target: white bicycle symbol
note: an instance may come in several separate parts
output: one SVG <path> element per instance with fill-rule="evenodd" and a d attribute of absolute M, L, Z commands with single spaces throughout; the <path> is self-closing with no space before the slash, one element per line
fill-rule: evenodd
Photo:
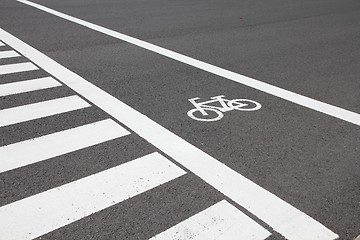
<path fill-rule="evenodd" d="M 224 116 L 223 112 L 234 110 L 245 111 L 253 111 L 257 110 L 261 108 L 261 104 L 255 101 L 247 99 L 237 99 L 229 100 L 224 98 L 224 95 L 217 96 L 211 97 L 212 100 L 197 103 L 196 100 L 201 99 L 197 97 L 196 98 L 188 99 L 195 107 L 195 109 L 192 109 L 187 112 L 187 115 L 191 118 L 198 121 L 215 121 L 219 120 Z M 216 102 L 218 106 L 208 105 Z"/>

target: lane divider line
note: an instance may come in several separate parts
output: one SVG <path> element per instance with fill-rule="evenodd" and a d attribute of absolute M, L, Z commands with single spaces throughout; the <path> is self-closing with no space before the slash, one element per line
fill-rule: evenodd
<path fill-rule="evenodd" d="M 2 46 L 6 46 L 5 45 L 1 40 L 0 42 L 0 47 Z"/>
<path fill-rule="evenodd" d="M 357 125 L 360 125 L 360 114 L 331 105 L 305 96 L 277 87 L 260 81 L 210 64 L 161 47 L 106 28 L 80 19 L 54 10 L 44 6 L 25 0 L 17 0 L 17 1 L 54 15 L 72 22 L 121 40 L 148 50 L 183 63 L 205 71 L 236 82 L 258 90 L 311 109 L 312 109 Z"/>
<path fill-rule="evenodd" d="M 29 62 L 25 62 L 23 63 L 18 63 L 12 64 L 0 65 L 0 75 L 23 72 L 36 70 L 39 68 L 33 64 Z"/>
<path fill-rule="evenodd" d="M 20 53 L 26 56 L 32 61 L 53 76 L 95 105 L 103 110 L 133 131 L 209 184 L 266 223 L 279 233 L 289 240 L 332 240 L 339 237 L 320 223 L 273 194 L 243 176 L 194 146 L 157 123 L 86 80 L 22 41 L 0 28 L 0 39 L 5 42 Z"/>
<path fill-rule="evenodd" d="M 64 97 L 50 100 L 11 108 L 0 110 L 0 127 L 6 126 L 36 119 L 50 116 L 72 111 L 92 106 L 77 95 L 72 96 Z"/>
<path fill-rule="evenodd" d="M 33 239 L 102 210 L 161 185 L 185 174 L 186 172 L 175 165 L 157 152 L 145 156 L 70 183 L 63 185 L 4 206 L 0 208 L 0 235 L 3 239 L 12 240 L 20 240 Z"/>
<path fill-rule="evenodd" d="M 34 79 L 15 82 L 4 84 L 0 84 L 0 97 L 2 96 L 6 96 L 11 95 L 39 90 L 52 88 L 61 86 L 62 84 L 51 77 L 44 77 L 42 78 L 38 78 Z"/>
<path fill-rule="evenodd" d="M 178 224 L 151 238 L 150 240 L 188 239 L 195 240 L 236 240 L 234 239 L 243 240 L 264 240 L 272 234 L 258 224 L 235 207 L 225 200 L 223 200 Z"/>
<path fill-rule="evenodd" d="M 15 57 L 20 57 L 20 55 L 16 52 L 12 50 L 7 50 L 9 51 L 0 51 L 0 59 L 12 58 Z"/>
<path fill-rule="evenodd" d="M 101 121 L 77 127 L 35 138 L 0 147 L 0 154 L 1 158 L 0 165 L 0 173 L 15 169 L 42 161 L 58 156 L 79 150 L 88 147 L 121 137 L 131 134 L 129 132 L 111 119 L 107 119 Z"/>

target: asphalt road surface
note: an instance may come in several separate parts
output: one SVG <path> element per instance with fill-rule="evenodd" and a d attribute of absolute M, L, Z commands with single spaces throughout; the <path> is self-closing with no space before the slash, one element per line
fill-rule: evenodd
<path fill-rule="evenodd" d="M 356 239 L 360 232 L 360 3 L 356 0 L 272 0 L 60 0 L 0 0 L 0 239 L 88 239 L 269 240 L 309 240 Z"/>

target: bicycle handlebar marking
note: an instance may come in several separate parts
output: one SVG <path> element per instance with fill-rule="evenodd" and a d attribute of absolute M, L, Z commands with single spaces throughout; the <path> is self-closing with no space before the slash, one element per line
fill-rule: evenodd
<path fill-rule="evenodd" d="M 196 98 L 187 99 L 196 107 L 188 111 L 187 115 L 191 118 L 198 121 L 218 121 L 225 115 L 222 113 L 234 110 L 245 111 L 253 111 L 257 110 L 261 108 L 261 104 L 255 101 L 247 99 L 232 99 L 234 100 L 225 99 L 225 95 L 216 96 L 209 98 L 212 99 L 207 101 L 201 102 L 195 102 L 201 98 L 196 97 Z M 220 104 L 220 107 L 211 105 L 213 103 Z M 200 116 L 196 116 L 196 114 Z"/>

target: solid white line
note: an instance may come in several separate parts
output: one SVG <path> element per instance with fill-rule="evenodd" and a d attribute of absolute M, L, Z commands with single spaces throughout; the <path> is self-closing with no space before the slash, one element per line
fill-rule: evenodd
<path fill-rule="evenodd" d="M 104 142 L 130 134 L 129 132 L 109 118 L 108 119 L 97 122 L 62 131 L 17 143 L 1 147 L 0 148 L 0 173 L 52 158 Z"/>
<path fill-rule="evenodd" d="M 225 200 L 220 202 L 191 217 L 159 234 L 149 240 L 187 239 L 196 240 L 264 240 L 272 234 L 265 229 Z"/>
<path fill-rule="evenodd" d="M 26 63 L 19 63 L 3 65 L 0 65 L 0 75 L 2 75 L 6 74 L 22 72 L 36 70 L 39 68 L 33 64 L 29 62 L 24 62 Z"/>
<path fill-rule="evenodd" d="M 78 96 L 74 95 L 75 96 L 70 96 L 51 100 L 30 104 L 2 110 L 0 110 L 0 127 L 6 126 L 26 121 L 28 121 L 40 118 L 54 115 L 76 110 L 92 106 Z"/>
<path fill-rule="evenodd" d="M 4 206 L 0 208 L 0 235 L 2 239 L 15 240 L 33 239 L 54 230 L 90 215 L 149 190 L 187 173 L 162 156 L 158 153 L 151 154 L 115 167 L 58 187 Z"/>
<path fill-rule="evenodd" d="M 10 51 L 0 51 L 0 59 L 10 58 L 15 57 L 19 57 L 20 55 L 16 52 L 12 50 L 8 50 Z"/>
<path fill-rule="evenodd" d="M 272 95 L 303 106 L 326 114 L 349 122 L 360 126 L 360 114 L 353 112 L 304 96 L 251 78 L 239 74 L 204 62 L 155 45 L 103 27 L 71 16 L 26 0 L 17 0 L 17 1 L 28 5 L 62 18 L 102 33 L 151 51 L 178 61 L 214 74 L 247 86 L 267 93 Z"/>
<path fill-rule="evenodd" d="M 46 71 L 51 74 L 78 93 L 128 127 L 150 143 L 171 157 L 218 190 L 265 222 L 289 240 L 329 240 L 336 239 L 338 236 L 318 222 L 266 190 L 241 175 L 194 146 L 184 140 L 150 119 L 114 97 L 84 79 L 80 76 L 64 67 L 45 55 L 8 33 L 0 28 L 0 38 L 5 42 L 22 54 L 28 57 Z"/>
<path fill-rule="evenodd" d="M 34 91 L 38 90 L 51 88 L 61 86 L 61 83 L 60 83 L 53 78 L 51 77 L 42 77 L 44 78 L 39 78 L 35 79 L 20 81 L 21 82 L 16 82 L 4 84 L 0 84 L 0 96 L 4 96 Z"/>
<path fill-rule="evenodd" d="M 0 41 L 0 46 L 5 46 L 5 44 L 4 43 Z"/>

